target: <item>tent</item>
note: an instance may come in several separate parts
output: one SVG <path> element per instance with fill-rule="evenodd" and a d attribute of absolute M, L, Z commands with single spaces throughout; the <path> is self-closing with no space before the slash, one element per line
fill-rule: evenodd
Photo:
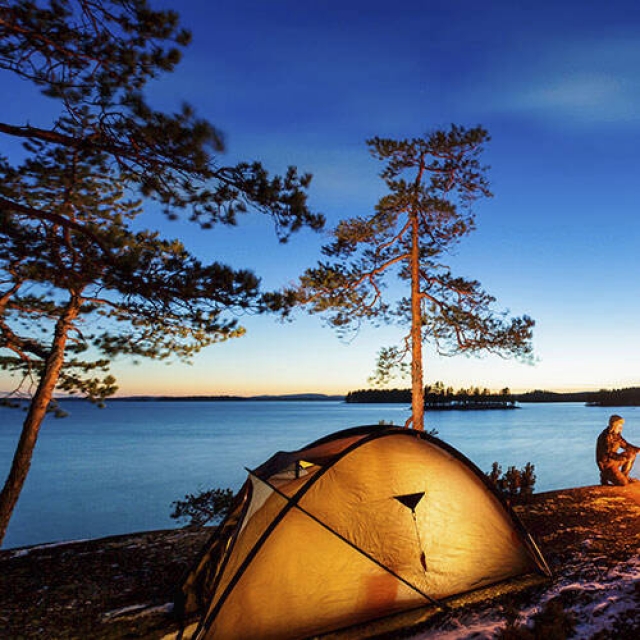
<path fill-rule="evenodd" d="M 335 433 L 294 452 L 280 452 L 251 472 L 226 520 L 218 528 L 182 584 L 175 608 L 185 616 L 200 615 L 194 639 L 288 639 L 314 637 L 401 612 L 428 606 L 445 609 L 450 598 L 527 574 L 551 575 L 543 557 L 521 523 L 476 466 L 451 446 L 421 431 L 385 426 L 363 426 Z"/>

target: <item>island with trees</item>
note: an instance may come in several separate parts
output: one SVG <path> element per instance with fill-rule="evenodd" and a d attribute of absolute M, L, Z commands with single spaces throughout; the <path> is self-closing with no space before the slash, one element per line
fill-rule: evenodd
<path fill-rule="evenodd" d="M 498 392 L 492 392 L 486 388 L 472 387 L 467 389 L 461 388 L 455 391 L 452 387 L 447 387 L 439 380 L 432 386 L 425 386 L 424 391 L 424 408 L 431 411 L 436 410 L 477 410 L 500 409 L 513 409 L 517 408 L 515 396 L 510 392 L 509 388 L 505 388 Z M 394 403 L 411 404 L 412 398 L 412 389 L 369 389 L 349 392 L 344 399 L 348 403 Z"/>

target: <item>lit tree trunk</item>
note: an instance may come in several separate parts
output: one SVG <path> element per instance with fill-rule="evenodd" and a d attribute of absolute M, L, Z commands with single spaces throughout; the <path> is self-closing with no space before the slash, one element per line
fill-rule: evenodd
<path fill-rule="evenodd" d="M 412 360 L 411 364 L 412 390 L 412 427 L 417 430 L 424 430 L 424 395 L 422 349 L 422 310 L 420 288 L 420 256 L 419 233 L 419 222 L 418 213 L 414 209 L 411 213 L 412 220 L 411 275 L 411 342 Z"/>
<path fill-rule="evenodd" d="M 29 410 L 25 419 L 10 471 L 0 495 L 0 545 L 1 547 L 12 515 L 27 477 L 40 428 L 44 419 L 61 371 L 64 361 L 64 356 L 69 330 L 79 311 L 80 305 L 78 297 L 74 297 L 69 303 L 65 311 L 56 324 L 55 332 L 51 350 L 45 362 L 36 391 L 30 404 Z"/>
<path fill-rule="evenodd" d="M 420 282 L 420 228 L 419 207 L 417 202 L 410 208 L 409 215 L 411 222 L 411 328 L 410 336 L 411 340 L 412 414 L 412 427 L 417 430 L 424 431 L 424 394 L 422 344 L 422 302 Z M 418 168 L 418 173 L 415 180 L 415 188 L 416 198 L 419 198 L 420 187 L 425 168 L 424 163 L 424 157 L 420 157 Z"/>

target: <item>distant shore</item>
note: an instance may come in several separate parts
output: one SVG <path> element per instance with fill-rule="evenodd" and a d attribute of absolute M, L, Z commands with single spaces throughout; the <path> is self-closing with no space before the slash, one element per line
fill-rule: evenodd
<path fill-rule="evenodd" d="M 479 398 L 471 395 L 463 402 L 454 396 L 447 396 L 431 402 L 427 396 L 425 408 L 431 411 L 454 409 L 461 410 L 506 409 L 518 408 L 516 404 L 543 403 L 583 403 L 589 407 L 613 407 L 640 406 L 640 386 L 621 389 L 573 392 L 559 392 L 538 390 L 522 393 L 510 393 L 505 397 L 502 392 Z M 360 404 L 411 404 L 411 389 L 368 389 L 349 392 L 345 394 L 304 393 L 284 394 L 239 395 L 219 394 L 195 395 L 144 395 L 116 396 L 105 399 L 108 402 L 242 402 L 261 401 L 320 402 L 327 401 Z M 79 401 L 85 398 L 70 396 L 59 396 L 58 401 Z M 19 405 L 22 400 L 15 398 L 5 398 L 4 405 Z"/>
<path fill-rule="evenodd" d="M 180 402 L 241 401 L 316 401 L 344 401 L 345 395 L 331 395 L 315 393 L 303 393 L 301 394 L 269 395 L 243 396 L 233 395 L 189 395 L 185 396 L 149 395 L 121 396 L 108 397 L 107 402 Z M 64 397 L 57 400 L 82 400 L 82 398 L 70 397 Z"/>

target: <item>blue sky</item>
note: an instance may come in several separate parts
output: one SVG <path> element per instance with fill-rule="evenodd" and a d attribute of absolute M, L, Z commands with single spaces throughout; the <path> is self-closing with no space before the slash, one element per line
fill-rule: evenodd
<path fill-rule="evenodd" d="M 482 124 L 492 135 L 485 156 L 494 197 L 477 207 L 477 231 L 462 243 L 451 263 L 457 273 L 476 278 L 514 315 L 529 314 L 537 321 L 534 335 L 535 365 L 526 365 L 496 357 L 440 359 L 427 350 L 425 360 L 426 383 L 440 380 L 455 387 L 474 385 L 518 390 L 610 388 L 640 384 L 639 219 L 640 104 L 640 5 L 634 2 L 538 2 L 534 3 L 447 1 L 252 1 L 162 0 L 177 9 L 195 37 L 176 72 L 153 85 L 153 98 L 169 109 L 186 100 L 226 133 L 228 152 L 222 162 L 259 158 L 272 171 L 283 171 L 290 163 L 314 174 L 310 203 L 326 215 L 329 228 L 342 218 L 370 213 L 383 191 L 377 163 L 369 157 L 364 140 L 371 137 L 414 137 L 453 122 L 468 126 Z M 263 317 L 245 317 L 246 337 L 206 349 L 190 366 L 115 362 L 122 394 L 343 392 L 367 386 L 379 347 L 396 343 L 403 331 L 396 327 L 367 328 L 345 344 L 318 318 L 298 313 L 290 324 Z M 267 220 L 248 216 L 237 228 L 201 232 L 185 222 L 167 223 L 151 212 L 146 223 L 182 239 L 201 256 L 256 270 L 267 287 L 284 286 L 317 261 L 325 236 L 303 231 L 282 247 Z"/>

